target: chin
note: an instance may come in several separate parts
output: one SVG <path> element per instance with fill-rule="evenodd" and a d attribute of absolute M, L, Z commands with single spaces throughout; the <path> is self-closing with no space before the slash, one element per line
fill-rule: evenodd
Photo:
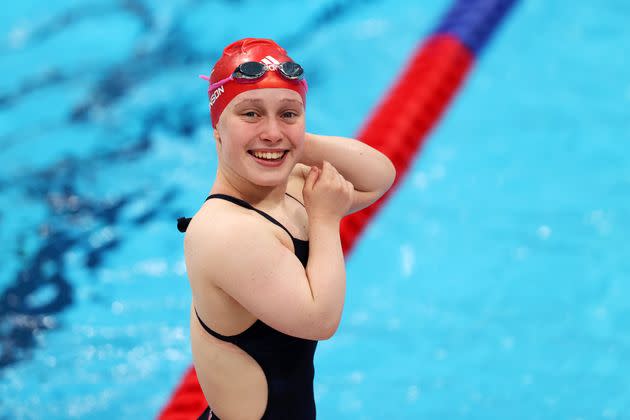
<path fill-rule="evenodd" d="M 288 174 L 286 175 L 280 171 L 276 174 L 269 174 L 266 176 L 254 176 L 249 180 L 256 185 L 263 187 L 274 187 L 283 184 L 287 180 Z"/>
<path fill-rule="evenodd" d="M 249 167 L 246 169 L 247 177 L 253 184 L 263 187 L 274 187 L 285 183 L 290 175 L 296 163 L 287 161 L 281 166 L 273 168 L 253 168 Z"/>

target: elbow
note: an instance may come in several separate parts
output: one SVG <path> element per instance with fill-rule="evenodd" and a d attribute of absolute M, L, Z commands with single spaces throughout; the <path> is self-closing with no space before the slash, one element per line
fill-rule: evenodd
<path fill-rule="evenodd" d="M 323 341 L 323 340 L 327 340 L 333 337 L 337 330 L 337 327 L 333 327 L 335 328 L 330 328 L 325 330 L 318 340 Z"/>
<path fill-rule="evenodd" d="M 340 322 L 341 314 L 336 315 L 330 314 L 323 315 L 321 312 L 319 316 L 313 318 L 308 333 L 303 335 L 302 337 L 310 340 L 316 340 L 318 341 L 330 339 L 337 332 Z"/>
<path fill-rule="evenodd" d="M 322 324 L 319 330 L 317 336 L 318 334 L 317 340 L 327 340 L 331 338 L 335 334 L 338 329 L 340 322 L 340 318 L 336 318 L 328 321 Z"/>
<path fill-rule="evenodd" d="M 384 193 L 388 191 L 394 183 L 397 175 L 395 166 L 388 156 L 381 152 L 377 152 L 381 155 L 381 162 L 379 166 L 379 176 L 381 180 L 381 186 L 380 190 Z"/>
<path fill-rule="evenodd" d="M 393 163 L 386 157 L 383 167 L 382 174 L 380 177 L 380 186 L 374 191 L 378 194 L 374 201 L 383 196 L 388 192 L 393 185 L 396 179 L 396 169 Z"/>
<path fill-rule="evenodd" d="M 387 159 L 388 164 L 386 180 L 386 191 L 389 190 L 394 183 L 397 175 L 395 166 L 394 165 L 391 161 L 392 160 Z"/>

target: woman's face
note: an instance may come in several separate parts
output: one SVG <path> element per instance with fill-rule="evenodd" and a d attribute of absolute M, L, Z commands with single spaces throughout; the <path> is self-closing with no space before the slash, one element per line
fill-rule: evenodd
<path fill-rule="evenodd" d="M 300 95 L 292 90 L 280 88 L 263 88 L 244 92 L 235 97 L 224 110 L 214 131 L 219 159 L 219 165 L 229 173 L 242 177 L 259 186 L 276 186 L 285 181 L 302 156 L 305 133 L 305 111 Z"/>

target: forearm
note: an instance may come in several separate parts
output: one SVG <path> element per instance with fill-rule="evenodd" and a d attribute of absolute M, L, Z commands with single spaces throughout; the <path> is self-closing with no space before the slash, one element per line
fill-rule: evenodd
<path fill-rule="evenodd" d="M 316 308 L 316 316 L 324 323 L 327 336 L 333 335 L 340 321 L 345 297 L 346 281 L 345 263 L 341 243 L 339 229 L 339 222 L 334 223 L 317 220 L 310 220 L 309 225 L 309 255 L 306 271 Z"/>
<path fill-rule="evenodd" d="M 325 160 L 331 163 L 344 178 L 352 183 L 356 191 L 387 191 L 394 181 L 395 175 L 395 169 L 389 158 L 379 151 L 358 140 L 343 137 L 327 136 L 306 133 L 304 152 L 300 163 L 310 166 L 321 166 L 321 162 Z"/>

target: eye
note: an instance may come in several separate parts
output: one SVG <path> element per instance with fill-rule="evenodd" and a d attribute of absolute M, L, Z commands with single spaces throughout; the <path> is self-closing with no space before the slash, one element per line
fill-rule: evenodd
<path fill-rule="evenodd" d="M 286 118 L 293 118 L 298 116 L 298 114 L 292 111 L 287 111 L 283 113 L 282 116 Z"/>
<path fill-rule="evenodd" d="M 242 114 L 242 115 L 249 118 L 253 118 L 253 117 L 257 116 L 257 113 L 254 111 L 249 111 Z"/>

